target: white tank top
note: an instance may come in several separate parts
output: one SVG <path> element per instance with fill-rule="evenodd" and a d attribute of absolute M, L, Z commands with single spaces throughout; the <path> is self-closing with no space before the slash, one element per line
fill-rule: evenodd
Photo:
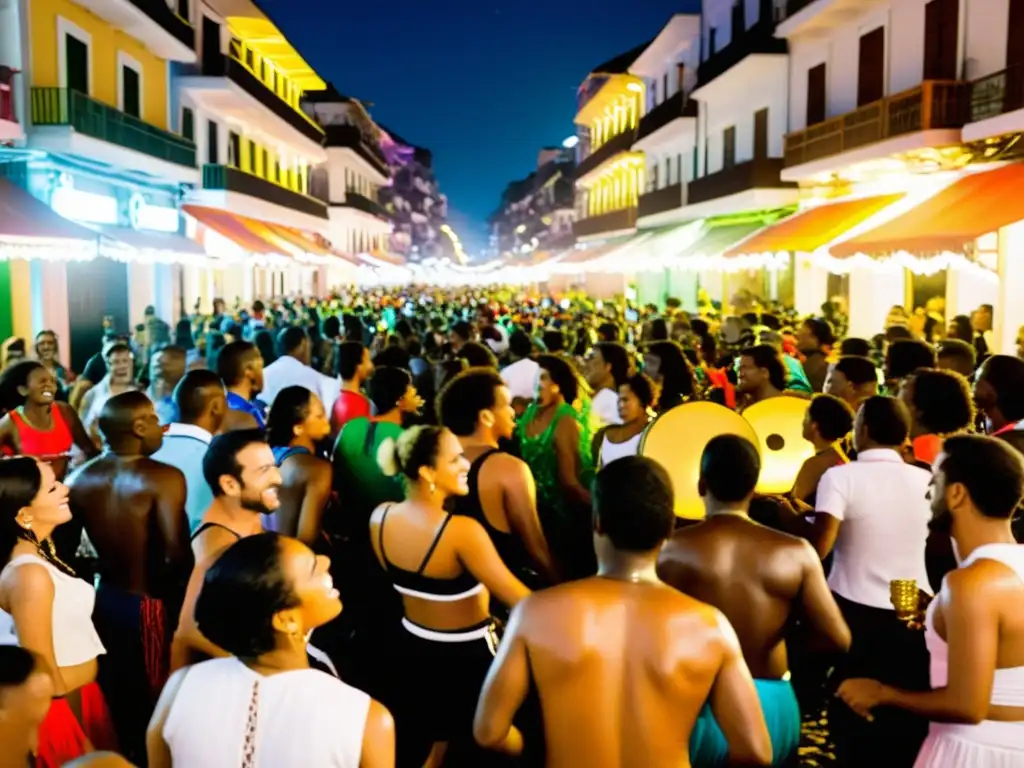
<path fill-rule="evenodd" d="M 925 629 L 926 644 L 930 655 L 930 682 L 933 689 L 946 686 L 948 682 L 948 645 L 934 629 L 933 616 L 936 603 L 934 600 L 929 606 L 926 616 Z M 995 669 L 990 703 L 995 706 L 1024 707 L 1024 667 Z M 973 551 L 970 556 L 961 563 L 960 567 L 965 567 L 981 559 L 993 560 L 1003 564 L 1014 571 L 1024 583 L 1024 545 L 1010 544 L 991 544 L 982 546 Z M 1024 730 L 1024 721 L 1019 726 Z M 1020 735 L 1024 738 L 1024 732 Z"/>
<path fill-rule="evenodd" d="M 601 466 L 603 467 L 617 459 L 638 454 L 640 442 L 643 433 L 639 433 L 633 437 L 621 443 L 615 443 L 610 441 L 607 435 L 603 436 L 600 452 Z"/>
<path fill-rule="evenodd" d="M 95 590 L 87 581 L 65 574 L 40 556 L 26 554 L 15 557 L 0 572 L 0 580 L 4 579 L 14 569 L 27 564 L 42 565 L 50 575 L 54 586 L 54 596 L 52 614 L 54 656 L 58 667 L 64 668 L 78 665 L 92 660 L 105 653 L 105 649 L 93 625 L 92 616 L 95 603 Z M 12 616 L 0 608 L 0 643 L 16 645 L 19 641 Z"/>
<path fill-rule="evenodd" d="M 366 694 L 318 670 L 304 669 L 263 677 L 234 657 L 209 660 L 188 668 L 168 714 L 162 734 L 170 749 L 173 764 L 195 768 L 225 768 L 231 766 L 250 766 L 254 768 L 289 768 L 297 765 L 312 768 L 359 768 L 364 731 L 371 700 Z M 246 741 L 249 736 L 253 746 L 251 761 L 245 763 Z"/>

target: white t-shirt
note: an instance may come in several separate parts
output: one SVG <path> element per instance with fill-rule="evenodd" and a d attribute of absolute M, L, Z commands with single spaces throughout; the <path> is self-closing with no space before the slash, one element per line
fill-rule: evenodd
<path fill-rule="evenodd" d="M 368 695 L 321 671 L 308 669 L 263 676 L 251 670 L 235 657 L 208 660 L 188 668 L 164 724 L 163 737 L 170 749 L 173 765 L 194 768 L 224 768 L 243 765 L 243 752 L 250 719 L 250 708 L 256 691 L 254 768 L 359 768 L 363 737 L 371 700 Z"/>
<path fill-rule="evenodd" d="M 301 386 L 318 395 L 326 412 L 330 414 L 336 401 L 340 395 L 341 385 L 340 379 L 331 378 L 302 363 L 295 358 L 288 356 L 282 356 L 264 369 L 264 386 L 259 398 L 271 408 L 276 397 L 281 390 L 291 386 Z"/>
<path fill-rule="evenodd" d="M 828 583 L 833 592 L 855 603 L 876 608 L 892 609 L 890 598 L 890 581 L 898 579 L 916 579 L 919 588 L 930 591 L 925 561 L 925 550 L 931 511 L 927 496 L 931 476 L 928 471 L 905 462 L 894 449 L 873 449 L 859 453 L 855 462 L 831 468 L 823 476 L 817 489 L 816 512 L 832 515 L 841 522 L 834 549 L 834 560 Z"/>
<path fill-rule="evenodd" d="M 617 425 L 622 423 L 621 419 L 618 412 L 618 402 L 619 398 L 616 392 L 608 388 L 604 388 L 597 392 L 592 399 L 591 411 L 600 423 L 599 426 Z"/>
<path fill-rule="evenodd" d="M 528 358 L 524 358 L 508 366 L 502 370 L 501 375 L 509 389 L 512 397 L 533 400 L 535 396 L 536 385 L 540 367 L 536 361 Z"/>

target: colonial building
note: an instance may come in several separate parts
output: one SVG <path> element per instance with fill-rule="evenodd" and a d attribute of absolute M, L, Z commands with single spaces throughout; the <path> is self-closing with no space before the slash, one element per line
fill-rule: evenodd
<path fill-rule="evenodd" d="M 509 184 L 504 191 L 499 209 L 490 217 L 492 249 L 495 255 L 508 259 L 533 261 L 548 258 L 563 249 L 571 247 L 574 241 L 573 224 L 575 219 L 573 183 L 574 164 L 572 151 L 561 148 L 545 148 L 539 152 L 537 168 L 524 179 Z"/>

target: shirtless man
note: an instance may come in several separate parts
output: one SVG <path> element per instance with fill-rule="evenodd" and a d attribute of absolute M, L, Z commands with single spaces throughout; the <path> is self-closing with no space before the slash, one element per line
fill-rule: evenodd
<path fill-rule="evenodd" d="M 220 352 L 217 359 L 217 372 L 226 387 L 228 411 L 221 428 L 223 432 L 245 429 L 264 428 L 265 424 L 259 409 L 251 402 L 263 389 L 263 359 L 257 347 L 249 342 L 235 341 L 225 346 Z"/>
<path fill-rule="evenodd" d="M 261 430 L 250 429 L 227 432 L 216 437 L 211 442 L 203 461 L 204 475 L 214 494 L 214 501 L 191 539 L 195 563 L 188 585 L 172 647 L 172 671 L 207 657 L 222 657 L 228 654 L 205 638 L 197 627 L 194 616 L 195 604 L 207 570 L 225 549 L 241 538 L 264 532 L 262 515 L 272 513 L 279 505 L 278 494 L 281 478 L 274 456 Z"/>
<path fill-rule="evenodd" d="M 522 751 L 522 737 L 511 721 L 533 684 L 542 702 L 548 768 L 619 768 L 625 765 L 649 768 L 689 768 L 689 737 L 708 698 L 728 742 L 730 759 L 737 765 L 770 765 L 773 751 L 751 676 L 732 627 L 719 611 L 665 585 L 656 574 L 658 552 L 674 525 L 672 484 L 664 470 L 650 459 L 631 455 L 611 463 L 598 474 L 594 486 L 594 537 L 600 568 L 597 576 L 536 592 L 517 605 L 483 689 L 473 729 L 480 745 L 514 754 Z"/>
<path fill-rule="evenodd" d="M 72 516 L 83 524 L 98 557 L 100 578 L 94 616 L 95 625 L 108 652 L 101 664 L 99 681 L 108 701 L 125 755 L 138 762 L 145 754 L 145 732 L 152 707 L 168 675 L 168 646 L 192 561 L 188 543 L 188 523 L 185 511 L 186 487 L 184 475 L 177 469 L 149 458 L 162 445 L 162 430 L 152 401 L 143 392 L 133 391 L 110 397 L 99 414 L 98 425 L 106 451 L 74 472 L 68 479 Z"/>
<path fill-rule="evenodd" d="M 549 583 L 557 582 L 556 570 L 539 520 L 536 505 L 536 486 L 529 466 L 521 459 L 499 450 L 499 441 L 511 439 L 515 430 L 515 415 L 510 392 L 500 375 L 491 369 L 473 368 L 458 375 L 447 384 L 439 395 L 438 420 L 457 436 L 471 467 L 469 473 L 469 496 L 456 498 L 456 512 L 475 518 L 484 526 L 507 567 L 531 588 L 539 588 L 538 573 Z"/>
<path fill-rule="evenodd" d="M 741 436 L 723 435 L 713 438 L 704 449 L 700 467 L 699 490 L 704 500 L 706 520 L 675 532 L 662 551 L 657 574 L 671 586 L 722 611 L 735 628 L 745 660 L 753 676 L 772 739 L 774 754 L 773 765 L 785 765 L 796 755 L 800 734 L 800 711 L 790 682 L 785 635 L 793 617 L 802 618 L 816 637 L 815 647 L 842 652 L 849 648 L 850 632 L 827 585 L 820 559 L 807 541 L 752 522 L 747 513 L 761 469 L 757 449 Z M 711 712 L 704 710 L 700 718 L 706 725 L 692 745 L 691 756 L 695 766 L 724 764 L 728 757 L 726 744 Z"/>

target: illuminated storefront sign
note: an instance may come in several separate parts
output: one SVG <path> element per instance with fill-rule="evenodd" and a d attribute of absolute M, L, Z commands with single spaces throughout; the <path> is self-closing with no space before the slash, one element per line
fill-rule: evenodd
<path fill-rule="evenodd" d="M 85 223 L 112 226 L 120 226 L 122 219 L 122 208 L 117 197 L 74 189 L 70 179 L 65 177 L 52 192 L 50 204 L 54 211 L 69 219 Z M 134 193 L 127 201 L 127 220 L 130 227 L 139 230 L 175 233 L 179 231 L 179 213 L 176 208 L 152 205 L 146 202 L 140 193 Z"/>

